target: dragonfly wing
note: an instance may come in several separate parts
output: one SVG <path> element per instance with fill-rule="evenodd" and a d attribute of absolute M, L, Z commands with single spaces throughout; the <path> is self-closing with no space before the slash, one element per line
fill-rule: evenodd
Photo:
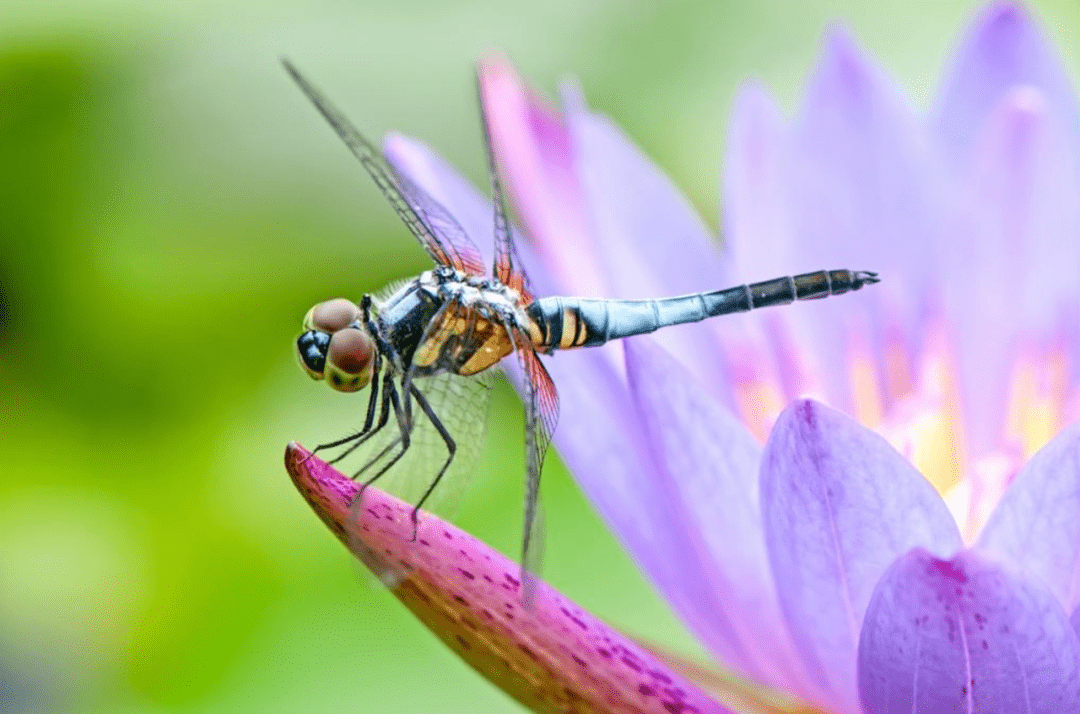
<path fill-rule="evenodd" d="M 494 263 L 492 273 L 500 282 L 516 290 L 522 296 L 522 303 L 526 305 L 532 302 L 533 298 L 529 282 L 512 237 L 505 200 L 505 194 L 500 180 L 493 148 L 489 123 L 481 93 L 480 102 L 480 112 L 492 189 L 492 198 L 494 206 Z"/>
<path fill-rule="evenodd" d="M 416 377 L 411 384 L 425 396 L 433 412 L 452 437 L 457 448 L 454 458 L 439 484 L 424 504 L 424 510 L 436 513 L 445 520 L 452 520 L 456 514 L 463 497 L 477 476 L 476 465 L 482 450 L 486 432 L 487 416 L 494 376 L 491 371 L 468 377 L 445 372 L 429 377 Z M 399 461 L 376 482 L 377 487 L 411 504 L 418 503 L 449 456 L 445 441 L 424 413 L 413 403 L 412 410 L 411 445 Z M 348 464 L 359 467 L 399 437 L 397 425 L 393 421 L 348 458 Z"/>
<path fill-rule="evenodd" d="M 472 261 L 462 255 L 454 244 L 443 240 L 437 228 L 425 220 L 435 211 L 418 210 L 417 206 L 437 206 L 445 216 L 450 214 L 411 182 L 407 194 L 402 184 L 402 178 L 389 164 L 378 149 L 303 75 L 287 60 L 282 60 L 286 69 L 302 90 L 365 168 L 401 219 L 433 259 L 438 263 L 466 272 L 472 272 L 479 266 L 481 276 L 483 269 L 476 248 L 472 247 Z M 423 196 L 423 201 L 416 197 Z"/>
<path fill-rule="evenodd" d="M 516 353 L 526 381 L 525 409 L 526 443 L 526 472 L 524 525 L 522 549 L 522 589 L 524 601 L 530 602 L 535 586 L 535 573 L 538 569 L 542 548 L 541 526 L 543 521 L 539 516 L 539 487 L 543 461 L 558 419 L 559 401 L 557 390 L 548 372 L 540 360 L 526 334 L 515 330 Z"/>
<path fill-rule="evenodd" d="M 446 263 L 471 275 L 484 276 L 485 270 L 480 252 L 458 221 L 451 215 L 449 211 L 388 161 L 388 165 L 394 178 L 413 211 L 419 216 L 437 239 L 439 246 L 450 262 Z"/>

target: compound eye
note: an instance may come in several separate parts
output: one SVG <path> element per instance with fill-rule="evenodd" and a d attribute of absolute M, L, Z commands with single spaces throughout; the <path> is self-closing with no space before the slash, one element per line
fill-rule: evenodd
<path fill-rule="evenodd" d="M 318 304 L 312 308 L 305 320 L 306 329 L 318 330 L 332 334 L 344 329 L 360 319 L 360 310 L 355 304 L 344 298 L 337 298 Z"/>
<path fill-rule="evenodd" d="M 330 386 L 338 391 L 353 392 L 362 389 L 370 382 L 374 352 L 374 345 L 369 335 L 363 330 L 351 327 L 336 331 L 331 337 L 326 356 L 325 372 Z"/>
<path fill-rule="evenodd" d="M 311 378 L 317 380 L 323 379 L 327 351 L 331 336 L 325 333 L 312 330 L 308 330 L 300 335 L 296 342 L 296 349 L 301 365 Z"/>

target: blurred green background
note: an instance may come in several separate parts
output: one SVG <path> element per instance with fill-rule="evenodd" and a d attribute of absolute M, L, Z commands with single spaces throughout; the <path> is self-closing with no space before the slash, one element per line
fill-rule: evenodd
<path fill-rule="evenodd" d="M 428 141 L 475 180 L 484 179 L 471 64 L 487 48 L 502 47 L 529 79 L 547 92 L 566 74 L 577 74 L 591 103 L 620 123 L 685 190 L 713 226 L 726 115 L 740 78 L 762 78 L 791 110 L 812 64 L 823 27 L 842 20 L 925 108 L 946 55 L 978 3 L 825 1 L 719 2 L 404 2 L 188 2 L 4 0 L 0 14 L 0 414 L 5 462 L 0 470 L 0 711 L 129 712 L 512 712 L 518 707 L 444 650 L 391 596 L 364 577 L 291 487 L 280 462 L 286 442 L 329 440 L 358 422 L 360 401 L 311 384 L 295 365 L 290 346 L 309 304 L 339 294 L 354 297 L 425 268 L 425 258 L 352 159 L 283 73 L 278 56 L 293 57 L 371 135 L 395 128 Z M 559 464 L 550 461 L 545 484 L 548 525 L 545 576 L 572 597 L 625 629 L 692 650 L 692 643 L 607 534 Z M 460 510 L 459 523 L 505 552 L 515 553 L 520 530 L 520 407 L 506 387 L 498 391 L 480 478 Z M 1076 75 L 1080 60 L 1080 5 L 1074 0 L 1046 0 L 1033 4 Z"/>

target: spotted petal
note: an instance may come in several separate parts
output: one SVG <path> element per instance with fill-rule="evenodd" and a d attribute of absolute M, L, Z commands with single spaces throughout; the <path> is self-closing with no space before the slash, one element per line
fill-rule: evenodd
<path fill-rule="evenodd" d="M 941 559 L 922 549 L 915 549 L 898 560 L 881 579 L 867 610 L 858 652 L 859 688 L 865 710 L 877 714 L 932 714 L 955 711 L 1014 712 L 1028 714 L 1055 714 L 1080 710 L 1080 642 L 1056 598 L 1038 582 L 1024 579 L 973 552 L 964 552 L 951 559 Z"/>
<path fill-rule="evenodd" d="M 572 710 L 617 713 L 668 714 L 673 711 L 731 714 L 645 650 L 546 585 L 539 583 L 529 612 L 522 607 L 518 565 L 462 531 L 430 514 L 422 513 L 416 540 L 412 540 L 411 506 L 373 488 L 366 489 L 361 504 L 354 504 L 360 486 L 294 444 L 286 452 L 286 465 L 296 487 L 328 527 L 368 567 L 386 583 L 393 594 L 463 660 L 532 711 L 550 713 Z"/>

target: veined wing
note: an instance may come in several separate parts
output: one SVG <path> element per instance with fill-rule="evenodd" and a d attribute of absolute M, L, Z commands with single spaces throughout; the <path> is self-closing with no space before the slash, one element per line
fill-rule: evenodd
<path fill-rule="evenodd" d="M 458 221 L 451 215 L 449 211 L 406 176 L 388 161 L 387 164 L 403 195 L 413 210 L 430 230 L 443 252 L 450 255 L 452 262 L 447 264 L 469 274 L 479 276 L 485 275 L 485 271 L 479 251 Z"/>
<path fill-rule="evenodd" d="M 539 488 L 542 465 L 559 415 L 559 400 L 557 390 L 549 374 L 532 346 L 527 333 L 514 329 L 516 352 L 525 380 L 526 392 L 524 398 L 526 437 L 525 441 L 526 463 L 525 505 L 522 551 L 522 594 L 526 604 L 530 601 L 535 588 L 535 574 L 538 569 L 542 543 L 539 514 Z"/>
<path fill-rule="evenodd" d="M 416 377 L 411 384 L 422 393 L 439 419 L 456 442 L 457 452 L 442 480 L 423 505 L 424 510 L 434 512 L 444 519 L 452 520 L 468 487 L 475 481 L 477 463 L 484 443 L 489 402 L 494 379 L 493 370 L 470 377 L 464 377 L 448 372 L 429 377 Z M 427 490 L 448 456 L 446 444 L 427 416 L 414 404 L 412 410 L 411 446 L 399 460 L 374 485 L 411 504 L 416 504 Z M 359 467 L 400 437 L 395 423 L 390 423 L 348 457 L 348 463 Z M 381 465 L 377 462 L 368 472 L 374 473 Z M 421 533 L 424 518 L 420 515 Z M 396 447 L 389 452 L 397 453 Z"/>
<path fill-rule="evenodd" d="M 533 299 L 528 279 L 512 238 L 505 200 L 505 196 L 500 180 L 492 143 L 490 126 L 484 105 L 481 86 L 478 78 L 478 90 L 482 128 L 492 187 L 492 198 L 494 206 L 494 260 L 492 275 L 502 283 L 516 290 L 521 296 L 523 305 L 528 305 Z"/>
<path fill-rule="evenodd" d="M 477 250 L 463 230 L 444 208 L 410 181 L 405 187 L 401 173 L 394 170 L 375 146 L 371 144 L 329 100 L 287 60 L 282 61 L 288 72 L 364 167 L 402 220 L 436 263 L 472 274 L 483 275 L 483 266 Z"/>

